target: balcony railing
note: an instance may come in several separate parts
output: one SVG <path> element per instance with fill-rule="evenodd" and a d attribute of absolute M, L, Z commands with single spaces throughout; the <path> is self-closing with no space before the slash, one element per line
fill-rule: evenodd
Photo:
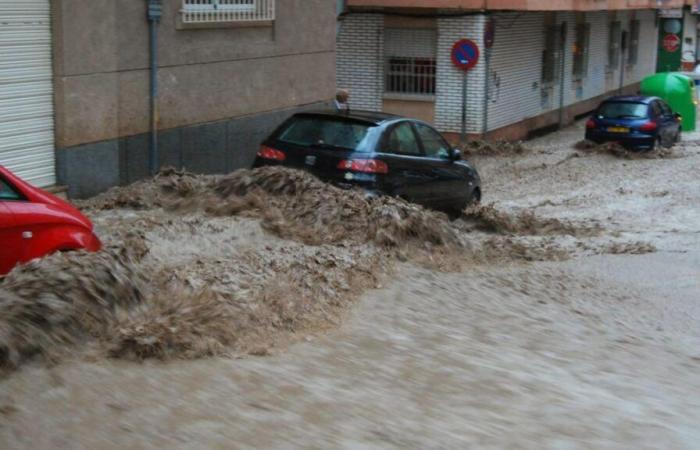
<path fill-rule="evenodd" d="M 183 0 L 182 11 L 182 23 L 209 23 L 242 22 L 270 21 L 275 19 L 275 0 Z"/>

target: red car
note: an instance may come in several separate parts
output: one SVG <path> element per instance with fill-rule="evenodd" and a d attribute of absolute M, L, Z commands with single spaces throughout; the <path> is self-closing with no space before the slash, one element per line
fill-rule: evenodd
<path fill-rule="evenodd" d="M 93 232 L 93 224 L 73 206 L 51 194 L 26 183 L 2 166 L 0 166 L 0 277 L 6 274 L 18 263 L 24 263 L 57 251 L 85 249 L 89 251 L 99 251 L 102 243 Z"/>

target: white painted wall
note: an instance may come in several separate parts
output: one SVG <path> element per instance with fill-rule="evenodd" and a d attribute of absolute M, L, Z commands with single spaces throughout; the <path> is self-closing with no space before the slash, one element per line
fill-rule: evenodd
<path fill-rule="evenodd" d="M 504 13 L 494 15 L 497 21 L 496 36 L 489 76 L 490 87 L 489 116 L 489 131 L 559 108 L 561 83 L 547 87 L 541 85 L 541 74 L 542 68 L 541 55 L 544 48 L 544 13 Z M 609 17 L 606 11 L 586 13 L 585 19 L 591 26 L 589 57 L 587 72 L 580 82 L 572 80 L 573 56 L 571 51 L 575 38 L 575 14 L 571 12 L 557 13 L 556 23 L 568 22 L 564 74 L 564 105 L 567 106 L 617 89 L 620 83 L 620 67 L 607 68 Z M 635 17 L 641 21 L 638 63 L 633 66 L 626 65 L 623 84 L 628 85 L 639 81 L 655 71 L 657 37 L 654 10 L 635 11 Z M 628 31 L 632 12 L 619 10 L 615 20 L 621 21 L 622 29 Z"/>
<path fill-rule="evenodd" d="M 486 73 L 484 52 L 479 63 L 468 75 L 468 99 L 467 132 L 478 133 L 482 131 L 484 93 L 487 80 L 489 84 L 488 129 L 493 130 L 557 109 L 560 103 L 561 83 L 543 86 L 541 81 L 542 65 L 542 53 L 545 41 L 545 14 L 538 12 L 520 13 L 493 13 L 497 23 L 495 40 L 488 75 Z M 338 41 L 337 54 L 338 86 L 352 90 L 351 108 L 378 110 L 382 109 L 383 78 L 383 16 L 374 14 L 352 14 L 346 17 Z M 608 34 L 610 18 L 608 11 L 586 12 L 585 19 L 591 26 L 589 57 L 587 72 L 581 82 L 572 80 L 573 56 L 571 50 L 575 37 L 575 14 L 571 12 L 559 12 L 556 16 L 556 23 L 568 22 L 567 30 L 563 89 L 565 106 L 616 90 L 620 82 L 620 68 L 607 68 Z M 435 106 L 435 124 L 442 132 L 459 132 L 461 127 L 461 98 L 462 74 L 451 65 L 450 50 L 453 42 L 462 38 L 472 39 L 483 49 L 483 30 L 487 19 L 484 15 L 438 19 L 437 80 Z M 637 65 L 625 67 L 624 85 L 635 83 L 655 71 L 658 32 L 655 21 L 655 12 L 651 10 L 618 11 L 615 17 L 628 32 L 632 15 L 641 21 L 639 59 Z"/>
<path fill-rule="evenodd" d="M 349 89 L 351 94 L 349 104 L 352 109 L 361 109 L 381 111 L 382 107 L 383 81 L 383 37 L 384 19 L 382 15 L 376 14 L 352 14 L 345 17 L 337 39 L 337 83 L 339 88 Z"/>
<path fill-rule="evenodd" d="M 446 132 L 460 132 L 462 119 L 462 100 L 463 72 L 454 66 L 451 59 L 451 50 L 454 42 L 460 39 L 472 39 L 482 50 L 485 21 L 484 15 L 453 18 L 442 18 L 438 20 L 437 80 L 436 91 L 435 125 L 440 130 Z M 467 73 L 467 113 L 466 128 L 468 133 L 480 133 L 482 129 L 483 95 L 485 87 L 485 64 L 482 56 L 476 66 Z"/>

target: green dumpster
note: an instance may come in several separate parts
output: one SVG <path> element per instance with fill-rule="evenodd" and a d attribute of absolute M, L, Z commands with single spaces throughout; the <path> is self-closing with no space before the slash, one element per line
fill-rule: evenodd
<path fill-rule="evenodd" d="M 642 80 L 641 85 L 641 95 L 656 96 L 665 100 L 674 111 L 682 116 L 682 131 L 691 131 L 695 130 L 696 122 L 696 108 L 697 100 L 694 81 L 689 77 L 680 73 L 670 72 L 665 72 L 652 75 Z"/>

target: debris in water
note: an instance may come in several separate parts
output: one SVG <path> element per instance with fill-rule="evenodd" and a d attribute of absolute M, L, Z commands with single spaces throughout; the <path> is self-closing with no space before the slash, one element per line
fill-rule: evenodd
<path fill-rule="evenodd" d="M 657 146 L 655 150 L 639 151 L 630 150 L 616 142 L 607 142 L 599 144 L 589 140 L 583 140 L 574 144 L 574 148 L 591 153 L 607 154 L 615 156 L 619 158 L 628 159 L 657 159 L 676 158 L 681 157 L 673 151 L 673 148 L 669 148 Z"/>
<path fill-rule="evenodd" d="M 528 148 L 523 145 L 522 141 L 508 142 L 510 141 L 498 141 L 492 142 L 478 139 L 469 141 L 461 147 L 462 152 L 465 157 L 478 156 L 493 156 L 516 155 L 520 155 L 529 151 Z"/>
<path fill-rule="evenodd" d="M 0 355 L 3 367 L 14 368 L 35 354 L 55 361 L 67 350 L 85 348 L 100 355 L 129 359 L 157 358 L 164 359 L 236 354 L 267 354 L 271 348 L 337 324 L 342 311 L 365 290 L 379 285 L 395 261 L 408 261 L 450 271 L 467 263 L 500 260 L 561 260 L 570 254 L 557 243 L 560 236 L 590 236 L 599 232 L 597 227 L 584 227 L 556 219 L 537 217 L 531 210 L 510 214 L 490 205 L 469 207 L 461 220 L 451 222 L 445 214 L 387 196 L 368 198 L 362 191 L 341 189 L 322 182 L 306 172 L 278 167 L 265 167 L 252 170 L 240 170 L 225 176 L 204 176 L 168 169 L 149 180 L 114 189 L 81 204 L 101 232 L 107 250 L 94 254 L 79 253 L 57 254 L 14 269 L 0 286 Z"/>

